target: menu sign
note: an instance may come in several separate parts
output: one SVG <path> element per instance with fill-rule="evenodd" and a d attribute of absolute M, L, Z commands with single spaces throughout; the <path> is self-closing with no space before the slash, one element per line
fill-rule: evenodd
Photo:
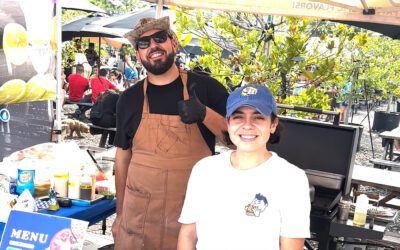
<path fill-rule="evenodd" d="M 33 213 L 18 211 L 12 211 L 4 231 L 0 247 L 0 250 L 27 250 L 36 249 L 40 250 L 47 249 L 52 250 L 65 249 L 78 250 L 83 248 L 86 231 L 88 226 L 88 222 L 79 220 L 37 213 Z"/>

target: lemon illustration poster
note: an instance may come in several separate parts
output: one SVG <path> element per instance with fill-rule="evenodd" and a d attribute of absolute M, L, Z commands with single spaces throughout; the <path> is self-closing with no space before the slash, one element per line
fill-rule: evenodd
<path fill-rule="evenodd" d="M 54 76 L 54 71 L 56 48 L 55 44 L 56 30 L 55 32 L 54 4 L 52 0 L 41 0 L 33 1 L 29 0 L 9 1 L 2 1 L 2 6 L 0 7 L 6 18 L 0 20 L 0 24 L 2 29 L 1 42 L 1 51 L 2 55 L 0 85 L 0 104 L 11 104 L 15 103 L 54 99 L 55 97 L 57 83 Z M 13 12 L 5 11 L 6 8 Z M 9 2 L 11 6 L 7 6 Z"/>
<path fill-rule="evenodd" d="M 36 144 L 49 141 L 53 122 L 53 106 L 49 100 L 55 99 L 57 84 L 55 77 L 56 56 L 55 29 L 55 0 L 1 0 L 0 9 L 0 146 L 0 161 L 6 156 L 16 150 Z"/>

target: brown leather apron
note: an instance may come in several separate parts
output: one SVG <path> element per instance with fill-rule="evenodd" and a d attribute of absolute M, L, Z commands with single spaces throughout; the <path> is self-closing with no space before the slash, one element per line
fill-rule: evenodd
<path fill-rule="evenodd" d="M 127 249 L 132 250 L 143 249 L 147 250 L 160 249 L 177 249 L 177 240 L 180 228 L 178 221 L 185 195 L 187 184 L 192 168 L 197 161 L 212 154 L 196 124 L 184 124 L 178 115 L 172 115 L 150 114 L 148 100 L 146 93 L 147 83 L 147 78 L 144 82 L 144 101 L 142 118 L 138 129 L 133 139 L 132 148 L 132 156 L 127 177 L 120 229 L 116 238 L 115 249 Z M 183 93 L 185 101 L 189 98 L 187 87 L 187 73 L 181 72 L 181 77 L 183 84 Z"/>

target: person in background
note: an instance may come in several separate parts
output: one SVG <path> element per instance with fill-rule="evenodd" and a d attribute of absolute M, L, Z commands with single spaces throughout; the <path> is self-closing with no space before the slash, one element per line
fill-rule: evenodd
<path fill-rule="evenodd" d="M 108 75 L 108 80 L 115 85 L 119 84 L 118 83 L 118 72 L 115 70 L 111 70 Z"/>
<path fill-rule="evenodd" d="M 125 80 L 124 83 L 124 87 L 127 88 L 128 88 L 133 85 L 138 81 L 138 72 L 135 66 L 131 61 L 130 56 L 130 54 L 125 54 L 123 58 L 123 75 Z"/>
<path fill-rule="evenodd" d="M 109 71 L 108 80 L 118 88 L 118 90 L 123 91 L 124 89 L 123 85 L 120 81 L 119 78 L 120 80 L 120 73 L 116 70 L 112 70 L 110 72 Z"/>
<path fill-rule="evenodd" d="M 65 73 L 65 69 L 63 67 L 61 71 L 61 75 L 62 89 L 66 92 L 68 90 L 68 86 L 69 84 L 67 80 L 67 77 Z"/>
<path fill-rule="evenodd" d="M 335 111 L 336 110 L 338 106 L 336 96 L 338 92 L 338 90 L 336 84 L 332 84 L 331 86 L 326 89 L 325 93 L 329 96 L 330 100 L 330 109 L 331 111 Z M 324 121 L 329 121 L 333 119 L 335 117 L 332 115 L 327 115 L 326 120 Z"/>
<path fill-rule="evenodd" d="M 61 91 L 62 99 L 62 104 L 64 104 L 67 98 L 67 92 L 69 87 L 69 83 L 68 83 L 64 68 L 62 68 L 61 73 L 61 77 L 62 87 Z"/>
<path fill-rule="evenodd" d="M 117 148 L 115 160 L 116 179 L 117 213 L 112 229 L 116 249 L 176 249 L 180 226 L 178 220 L 188 179 L 193 166 L 198 160 L 215 152 L 215 138 L 223 139 L 222 131 L 227 129 L 223 117 L 228 94 L 225 88 L 215 79 L 190 72 L 180 71 L 174 62 L 178 47 L 178 41 L 170 26 L 169 17 L 157 18 L 142 18 L 133 30 L 125 35 L 136 50 L 136 57 L 147 71 L 147 77 L 124 91 L 121 95 L 117 104 L 117 131 L 114 144 Z"/>
<path fill-rule="evenodd" d="M 88 78 L 87 80 L 84 76 L 84 67 L 81 63 L 76 66 L 76 74 L 73 74 L 69 75 L 68 80 L 69 84 L 68 85 L 68 91 L 69 95 L 68 99 L 69 101 L 78 102 L 84 104 L 90 104 L 91 102 L 91 95 L 85 95 L 84 92 L 90 88 Z M 85 118 L 85 111 L 91 108 L 87 105 L 80 105 L 79 104 L 78 109 L 75 110 L 74 117 L 78 119 L 82 119 Z"/>
<path fill-rule="evenodd" d="M 104 68 L 99 70 L 99 76 L 91 79 L 92 96 L 91 99 L 92 103 L 96 102 L 97 96 L 101 93 L 105 92 L 107 89 L 111 89 L 118 90 L 116 86 L 110 82 L 107 78 L 108 70 Z"/>
<path fill-rule="evenodd" d="M 96 52 L 94 48 L 94 43 L 89 43 L 89 47 L 85 50 L 85 55 L 89 64 L 92 66 L 93 66 L 97 63 L 98 64 L 100 63 L 100 59 Z"/>
<path fill-rule="evenodd" d="M 90 115 L 90 121 L 95 125 L 107 128 L 116 128 L 116 107 L 119 96 L 119 92 L 112 90 L 110 90 L 103 94 L 104 95 L 99 95 L 91 110 Z M 108 142 L 109 145 L 113 145 L 115 136 L 115 131 L 109 131 Z M 91 134 L 101 134 L 105 131 L 99 130 L 95 128 L 90 128 Z"/>
<path fill-rule="evenodd" d="M 302 90 L 306 90 L 309 86 L 309 82 L 307 77 L 303 74 L 305 73 L 300 72 L 299 75 L 298 81 L 295 85 L 293 89 L 293 95 L 298 95 Z"/>
<path fill-rule="evenodd" d="M 395 151 L 399 151 L 400 154 L 400 140 L 394 140 L 394 149 Z"/>
<path fill-rule="evenodd" d="M 94 78 L 97 78 L 99 75 L 99 68 L 96 64 L 93 68 L 93 71 L 90 77 L 90 80 Z"/>
<path fill-rule="evenodd" d="M 227 138 L 238 148 L 215 156 L 207 157 L 199 161 L 193 168 L 188 185 L 183 208 L 179 221 L 182 225 L 179 236 L 178 250 L 207 249 L 296 250 L 302 250 L 304 246 L 304 238 L 310 237 L 310 220 L 309 216 L 311 207 L 308 180 L 305 172 L 267 149 L 267 143 L 279 143 L 282 129 L 279 124 L 274 98 L 266 85 L 250 84 L 234 90 L 229 96 L 226 107 L 226 121 L 228 129 Z M 219 212 L 215 207 L 220 207 L 223 211 Z"/>
<path fill-rule="evenodd" d="M 88 89 L 89 85 L 88 84 L 88 79 L 83 76 L 84 74 L 84 68 L 82 64 L 78 64 L 77 66 L 76 64 L 76 73 L 74 74 L 70 74 L 68 77 L 68 83 L 69 81 L 68 88 L 68 100 L 74 102 L 90 102 L 90 97 L 84 97 L 84 93 L 86 89 Z"/>
<path fill-rule="evenodd" d="M 117 67 L 117 60 L 116 56 L 114 52 L 112 52 L 108 60 L 107 65 L 108 67 L 112 69 L 113 68 Z"/>
<path fill-rule="evenodd" d="M 343 122 L 345 121 L 347 117 L 349 101 L 352 84 L 353 83 L 349 80 L 344 87 L 342 91 L 342 101 L 340 104 L 340 121 Z"/>

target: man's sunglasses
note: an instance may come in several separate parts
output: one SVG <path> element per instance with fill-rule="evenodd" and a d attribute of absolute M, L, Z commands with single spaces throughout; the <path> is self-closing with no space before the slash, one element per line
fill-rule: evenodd
<path fill-rule="evenodd" d="M 154 42 L 159 43 L 157 44 L 163 43 L 167 40 L 168 36 L 168 32 L 164 30 L 165 31 L 160 31 L 153 34 L 149 36 L 140 37 L 137 41 L 136 44 L 136 49 L 146 49 L 150 46 L 151 40 L 152 38 Z"/>

